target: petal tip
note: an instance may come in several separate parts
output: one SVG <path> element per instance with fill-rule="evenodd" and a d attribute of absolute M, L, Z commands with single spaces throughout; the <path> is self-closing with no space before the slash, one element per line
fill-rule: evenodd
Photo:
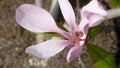
<path fill-rule="evenodd" d="M 25 51 L 27 53 L 35 56 L 39 58 L 45 58 L 42 54 L 41 52 L 40 54 L 37 50 L 36 52 L 36 48 L 34 46 L 33 44 L 33 46 L 27 47 Z"/>
<path fill-rule="evenodd" d="M 31 54 L 31 50 L 32 51 L 30 47 L 27 47 L 25 51 L 25 53 Z"/>
<path fill-rule="evenodd" d="M 67 58 L 67 62 L 70 63 L 72 60 L 69 58 Z"/>

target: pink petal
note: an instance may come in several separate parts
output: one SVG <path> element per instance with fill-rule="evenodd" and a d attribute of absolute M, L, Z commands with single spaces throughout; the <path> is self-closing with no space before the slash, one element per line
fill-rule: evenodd
<path fill-rule="evenodd" d="M 75 22 L 75 15 L 72 7 L 68 0 L 58 0 L 61 10 L 62 13 L 64 18 L 68 24 L 69 24 L 72 29 L 72 30 L 76 30 L 77 28 L 77 24 Z"/>
<path fill-rule="evenodd" d="M 47 58 L 55 55 L 60 52 L 67 46 L 71 44 L 68 40 L 52 39 L 50 40 L 49 40 L 39 44 L 31 46 L 26 49 L 26 53 L 29 53 L 40 58 Z"/>
<path fill-rule="evenodd" d="M 90 22 L 89 27 L 93 27 L 98 25 L 102 23 L 102 20 L 103 22 L 106 18 L 101 16 L 97 14 L 90 14 L 88 18 Z"/>
<path fill-rule="evenodd" d="M 83 37 L 82 35 L 81 39 L 84 39 L 80 41 L 80 45 L 84 45 L 88 32 L 89 26 L 89 22 L 85 16 L 81 21 L 79 25 L 79 30 L 83 32 Z"/>
<path fill-rule="evenodd" d="M 29 4 L 23 4 L 25 5 L 21 5 L 21 6 L 17 8 L 16 13 L 16 19 L 18 23 L 18 24 L 27 29 L 30 31 L 35 32 L 56 32 L 63 35 L 63 36 L 67 37 L 68 33 L 58 28 L 54 20 L 50 14 L 45 10 L 37 6 L 36 6 Z"/>
<path fill-rule="evenodd" d="M 81 39 L 85 39 L 87 35 L 89 27 L 89 22 L 87 18 L 85 16 L 81 21 L 79 25 L 79 30 L 83 32 L 83 37 L 82 35 Z"/>
<path fill-rule="evenodd" d="M 75 46 L 71 48 L 67 55 L 67 61 L 70 62 L 72 61 L 80 55 L 82 51 L 82 46 L 76 45 Z"/>
<path fill-rule="evenodd" d="M 85 17 L 90 21 L 89 26 L 89 27 L 93 27 L 99 25 L 102 21 L 106 19 L 107 15 L 107 13 L 103 8 L 101 4 L 100 4 L 98 0 L 92 0 L 92 1 L 82 8 L 81 13 L 81 18 L 84 18 Z"/>

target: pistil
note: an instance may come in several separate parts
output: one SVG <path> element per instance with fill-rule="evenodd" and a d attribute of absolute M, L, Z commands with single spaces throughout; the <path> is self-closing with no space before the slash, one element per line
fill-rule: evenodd
<path fill-rule="evenodd" d="M 79 42 L 83 40 L 84 42 L 84 40 L 79 37 L 82 37 L 83 36 L 83 32 L 81 31 L 77 31 L 72 34 L 72 39 L 71 39 L 74 44 L 79 44 Z"/>

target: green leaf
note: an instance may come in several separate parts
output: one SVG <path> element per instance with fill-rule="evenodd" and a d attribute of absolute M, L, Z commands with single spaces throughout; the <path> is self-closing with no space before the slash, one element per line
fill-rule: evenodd
<path fill-rule="evenodd" d="M 116 68 L 115 60 L 113 56 L 108 52 L 105 50 L 101 48 L 96 45 L 95 45 L 88 43 L 87 44 L 88 51 L 91 57 L 97 68 Z"/>
<path fill-rule="evenodd" d="M 56 22 L 57 26 L 63 30 L 67 31 L 68 33 L 68 31 L 61 23 L 57 22 L 57 24 Z"/>
<path fill-rule="evenodd" d="M 45 36 L 52 37 L 64 37 L 62 35 L 52 32 L 38 33 L 40 32 L 36 33 L 38 32 L 31 32 L 30 30 L 31 33 L 36 34 L 41 34 Z M 58 27 L 62 29 L 63 30 L 67 31 L 68 33 L 68 30 L 60 23 L 56 23 Z M 29 31 L 29 30 L 28 29 L 28 31 Z"/>
<path fill-rule="evenodd" d="M 62 35 L 52 32 L 38 33 L 40 32 L 36 33 L 38 32 L 31 32 L 30 30 L 31 33 L 36 34 L 41 34 L 45 36 L 52 37 L 64 37 Z M 60 23 L 56 23 L 58 27 L 62 29 L 63 30 L 68 32 L 68 30 Z M 29 31 L 29 30 L 28 29 L 28 31 Z"/>
<path fill-rule="evenodd" d="M 52 32 L 50 32 L 40 33 L 28 31 L 32 33 L 32 34 L 43 35 L 49 37 L 58 37 L 62 38 L 63 36 L 59 34 Z"/>
<path fill-rule="evenodd" d="M 96 27 L 90 28 L 88 34 L 89 37 L 92 38 L 93 38 L 99 34 L 100 30 L 100 26 L 98 26 Z"/>
<path fill-rule="evenodd" d="M 45 32 L 47 33 L 41 33 L 45 36 L 54 37 L 64 37 L 62 35 L 52 32 Z"/>
<path fill-rule="evenodd" d="M 120 8 L 120 0 L 112 0 L 112 3 L 115 8 Z"/>

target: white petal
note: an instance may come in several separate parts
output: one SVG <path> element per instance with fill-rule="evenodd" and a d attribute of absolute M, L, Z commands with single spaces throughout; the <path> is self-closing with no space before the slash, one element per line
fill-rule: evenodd
<path fill-rule="evenodd" d="M 89 21 L 89 27 L 93 27 L 98 25 L 103 21 L 105 20 L 107 16 L 107 12 L 104 10 L 102 6 L 99 2 L 99 0 L 92 0 L 92 1 L 82 8 L 81 13 L 81 18 L 82 18 L 86 17 Z"/>
<path fill-rule="evenodd" d="M 57 26 L 51 15 L 45 10 L 37 6 L 36 6 L 29 4 L 23 4 L 25 5 L 21 5 L 21 6 L 17 8 L 16 13 L 16 20 L 18 23 L 18 24 L 27 29 L 30 31 L 35 32 L 55 32 L 60 34 L 66 37 L 69 37 L 67 36 L 68 34 L 68 33 L 64 31 L 57 27 Z"/>
<path fill-rule="evenodd" d="M 73 30 L 79 29 L 77 27 L 77 25 L 75 21 L 75 15 L 72 7 L 68 0 L 58 0 L 61 10 L 62 13 L 64 18 L 69 25 L 72 29 Z"/>
<path fill-rule="evenodd" d="M 82 51 L 82 46 L 76 45 L 75 46 L 71 48 L 67 55 L 67 61 L 70 62 L 72 61 L 80 55 Z"/>
<path fill-rule="evenodd" d="M 47 58 L 55 55 L 60 52 L 67 46 L 71 44 L 68 40 L 54 39 L 50 40 L 49 40 L 39 44 L 31 46 L 26 49 L 26 53 L 29 53 L 40 58 Z"/>

